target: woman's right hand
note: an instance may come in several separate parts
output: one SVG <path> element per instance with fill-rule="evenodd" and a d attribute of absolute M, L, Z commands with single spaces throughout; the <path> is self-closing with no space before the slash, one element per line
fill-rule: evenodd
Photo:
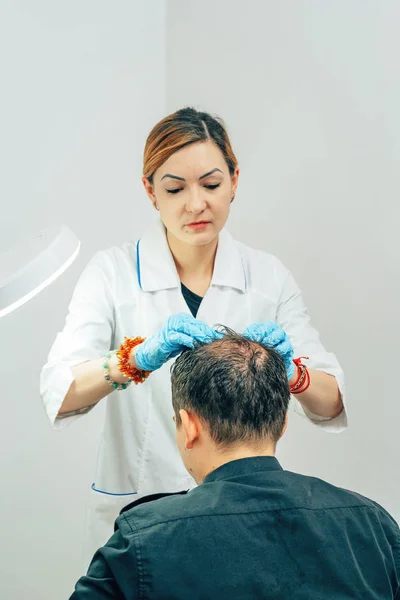
<path fill-rule="evenodd" d="M 264 322 L 262 323 L 254 323 L 248 326 L 243 333 L 244 336 L 251 340 L 275 349 L 282 357 L 284 361 L 289 382 L 293 376 L 295 371 L 295 365 L 293 361 L 294 351 L 290 340 L 287 334 L 279 325 L 274 322 Z"/>
<path fill-rule="evenodd" d="M 159 368 L 170 359 L 178 355 L 187 348 L 194 348 L 196 342 L 205 343 L 209 343 L 213 340 L 222 336 L 218 332 L 203 322 L 186 313 L 179 313 L 169 317 L 165 326 L 156 334 L 147 339 L 141 344 L 135 348 L 134 356 L 137 368 L 147 371 L 153 371 Z"/>

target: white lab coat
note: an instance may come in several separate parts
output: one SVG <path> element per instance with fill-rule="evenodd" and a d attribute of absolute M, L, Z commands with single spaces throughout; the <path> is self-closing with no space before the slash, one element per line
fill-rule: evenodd
<path fill-rule="evenodd" d="M 73 379 L 71 366 L 103 356 L 111 349 L 119 346 L 124 337 L 150 336 L 160 329 L 171 314 L 189 311 L 181 292 L 180 281 L 166 239 L 162 222 L 158 223 L 136 243 L 129 243 L 97 253 L 84 271 L 75 289 L 63 331 L 57 336 L 41 375 L 41 393 L 48 416 L 54 428 L 61 429 L 90 410 L 58 419 L 57 414 Z M 112 533 L 114 520 L 123 506 L 143 495 L 187 489 L 196 485 L 183 466 L 176 447 L 170 387 L 170 362 L 154 373 L 143 383 L 120 392 L 111 392 L 107 399 L 105 426 L 102 432 L 97 468 L 90 493 L 85 554 L 89 560 L 97 548 L 106 542 Z M 335 356 L 325 350 L 315 329 L 311 325 L 299 290 L 289 271 L 273 256 L 233 240 L 228 231 L 222 230 L 220 236 L 211 285 L 200 306 L 197 318 L 211 325 L 223 324 L 241 333 L 249 323 L 275 321 L 288 333 L 297 356 L 309 356 L 308 366 L 335 375 L 342 395 L 344 391 L 343 374 Z M 345 409 L 337 418 L 329 420 L 306 413 L 294 397 L 295 409 L 317 425 L 333 432 L 342 430 L 347 424 Z"/>

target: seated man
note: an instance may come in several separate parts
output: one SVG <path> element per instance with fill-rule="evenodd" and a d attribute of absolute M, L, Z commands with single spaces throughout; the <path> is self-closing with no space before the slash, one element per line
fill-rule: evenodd
<path fill-rule="evenodd" d="M 172 372 L 172 393 L 177 442 L 184 464 L 199 485 L 188 492 L 143 498 L 125 508 L 117 520 L 115 532 L 107 544 L 96 553 L 86 576 L 78 581 L 71 600 L 130 599 L 263 599 L 307 600 L 364 599 L 400 599 L 400 528 L 387 512 L 373 501 L 320 480 L 283 470 L 274 455 L 276 443 L 285 430 L 290 393 L 284 365 L 279 353 L 231 332 L 226 332 L 222 339 L 184 352 L 175 362 Z"/>

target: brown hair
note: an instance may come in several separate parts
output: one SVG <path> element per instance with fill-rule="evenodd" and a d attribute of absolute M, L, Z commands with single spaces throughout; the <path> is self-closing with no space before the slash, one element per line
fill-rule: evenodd
<path fill-rule="evenodd" d="M 174 153 L 187 145 L 208 140 L 212 140 L 220 149 L 228 166 L 230 174 L 233 175 L 237 166 L 237 159 L 232 149 L 228 134 L 222 120 L 207 113 L 198 111 L 193 108 L 188 107 L 179 110 L 169 115 L 156 124 L 148 136 L 144 151 L 143 175 L 152 183 L 155 171 Z"/>

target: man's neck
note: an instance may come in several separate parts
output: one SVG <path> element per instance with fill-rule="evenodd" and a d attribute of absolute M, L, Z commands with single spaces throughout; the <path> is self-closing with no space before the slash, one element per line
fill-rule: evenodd
<path fill-rule="evenodd" d="M 213 471 L 227 463 L 237 460 L 262 456 L 275 456 L 275 446 L 271 443 L 265 444 L 255 447 L 245 447 L 241 446 L 236 448 L 232 447 L 226 450 L 217 450 L 206 453 L 207 459 L 206 463 L 203 465 L 201 481 Z"/>

